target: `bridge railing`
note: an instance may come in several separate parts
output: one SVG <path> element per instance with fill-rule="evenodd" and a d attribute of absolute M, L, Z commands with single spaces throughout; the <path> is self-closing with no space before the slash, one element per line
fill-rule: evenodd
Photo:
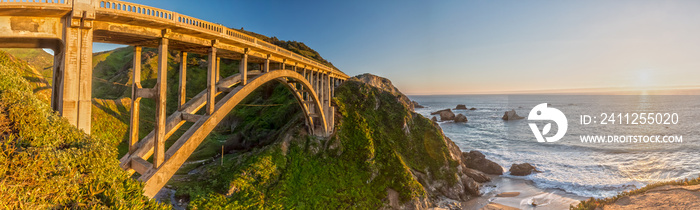
<path fill-rule="evenodd" d="M 159 18 L 167 20 L 173 20 L 173 16 L 175 13 L 169 11 L 147 6 L 126 2 L 121 1 L 117 1 L 101 0 L 99 3 L 98 7 L 102 9 L 108 9 L 125 13 L 135 14 L 134 13 L 152 17 Z"/>
<path fill-rule="evenodd" d="M 235 30 L 226 27 L 220 24 L 210 22 L 184 15 L 170 11 L 138 4 L 115 0 L 98 0 L 97 8 L 103 10 L 107 10 L 113 12 L 122 13 L 126 15 L 139 15 L 167 22 L 183 27 L 194 27 L 227 38 L 237 40 L 244 43 L 262 48 L 271 52 L 275 52 L 309 64 L 317 66 L 324 70 L 336 72 L 340 71 L 280 47 Z M 8 3 L 12 5 L 17 4 L 38 4 L 53 4 L 72 5 L 73 0 L 0 0 L 0 3 Z"/>
<path fill-rule="evenodd" d="M 72 0 L 0 0 L 0 3 L 36 3 L 43 4 L 41 3 L 54 4 L 72 4 Z"/>
<path fill-rule="evenodd" d="M 101 9 L 107 9 L 123 13 L 138 14 L 152 17 L 159 18 L 163 21 L 171 22 L 177 25 L 190 27 L 194 27 L 214 33 L 216 33 L 224 37 L 239 40 L 245 43 L 258 46 L 272 52 L 276 52 L 283 55 L 290 56 L 298 60 L 318 66 L 325 70 L 334 71 L 334 69 L 308 58 L 302 56 L 272 44 L 235 30 L 226 27 L 220 24 L 213 23 L 181 14 L 165 10 L 137 4 L 115 0 L 100 0 L 98 7 Z M 72 0 L 59 0 L 69 2 Z"/>

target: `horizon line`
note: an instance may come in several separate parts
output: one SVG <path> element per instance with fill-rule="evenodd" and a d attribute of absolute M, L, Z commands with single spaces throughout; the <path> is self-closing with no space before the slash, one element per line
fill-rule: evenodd
<path fill-rule="evenodd" d="M 522 95 L 545 94 L 550 94 L 554 95 L 561 94 L 592 95 L 700 95 L 700 85 L 683 85 L 681 86 L 665 86 L 643 87 L 605 87 L 583 88 L 543 89 L 523 90 L 515 91 L 496 91 L 474 92 L 448 93 L 441 92 L 431 93 L 406 93 L 406 95 L 418 96 L 435 95 Z"/>

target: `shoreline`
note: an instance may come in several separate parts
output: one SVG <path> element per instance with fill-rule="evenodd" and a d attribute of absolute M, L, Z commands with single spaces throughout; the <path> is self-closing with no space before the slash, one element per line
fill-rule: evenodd
<path fill-rule="evenodd" d="M 492 181 L 483 184 L 481 191 L 483 192 L 482 196 L 474 198 L 468 201 L 462 203 L 465 209 L 536 209 L 567 209 L 572 205 L 577 205 L 580 201 L 590 199 L 560 190 L 554 189 L 544 189 L 536 187 L 533 181 L 521 179 L 491 175 Z M 534 202 L 536 206 L 531 205 Z"/>

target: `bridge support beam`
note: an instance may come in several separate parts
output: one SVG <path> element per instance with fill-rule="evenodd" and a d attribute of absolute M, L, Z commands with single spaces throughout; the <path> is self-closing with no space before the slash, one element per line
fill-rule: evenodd
<path fill-rule="evenodd" d="M 161 38 L 160 44 L 158 50 L 158 64 L 157 81 L 155 89 L 157 90 L 156 103 L 156 110 L 155 141 L 154 150 L 153 167 L 158 168 L 164 161 L 166 134 L 165 122 L 166 120 L 166 112 L 167 68 L 168 46 L 169 39 Z"/>
<path fill-rule="evenodd" d="M 216 57 L 216 65 L 215 70 L 216 74 L 215 75 L 215 83 L 218 83 L 221 78 L 220 73 L 220 59 L 221 61 L 220 57 Z"/>
<path fill-rule="evenodd" d="M 92 83 L 92 52 L 93 30 L 93 21 L 95 18 L 95 9 L 92 1 L 88 0 L 73 0 L 73 11 L 63 18 L 63 30 L 62 45 L 58 46 L 54 56 L 54 84 L 52 94 L 52 108 L 57 111 L 71 123 L 90 135 L 91 123 L 91 113 L 92 103 L 91 99 Z"/>
<path fill-rule="evenodd" d="M 266 73 L 270 71 L 270 55 L 268 55 L 263 65 L 263 70 L 262 72 Z"/>
<path fill-rule="evenodd" d="M 139 140 L 139 125 L 140 103 L 141 97 L 137 97 L 137 90 L 142 88 L 141 83 L 141 47 L 137 46 L 134 47 L 133 68 L 132 96 L 131 111 L 130 119 L 129 142 L 128 141 L 129 149 L 129 154 L 133 154 L 137 148 L 137 144 Z"/>
<path fill-rule="evenodd" d="M 247 48 L 242 56 L 241 60 L 239 63 L 239 72 L 241 76 L 241 83 L 242 85 L 246 85 L 247 83 L 247 60 L 248 56 L 247 53 L 248 51 Z"/>
<path fill-rule="evenodd" d="M 216 86 L 216 57 L 217 49 L 213 47 L 209 51 L 208 65 L 207 82 L 207 93 L 206 112 L 209 116 L 213 113 L 215 108 Z M 245 76 L 242 77 L 245 78 Z"/>
<path fill-rule="evenodd" d="M 182 110 L 184 103 L 185 105 L 186 99 L 186 81 L 187 59 L 187 52 L 181 52 L 180 55 L 180 59 L 179 80 L 179 89 L 178 96 L 179 94 L 178 103 L 178 110 Z"/>

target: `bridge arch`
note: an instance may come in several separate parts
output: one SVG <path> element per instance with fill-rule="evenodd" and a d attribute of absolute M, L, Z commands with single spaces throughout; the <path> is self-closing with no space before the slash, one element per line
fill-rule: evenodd
<path fill-rule="evenodd" d="M 248 81 L 247 85 L 240 85 L 234 88 L 216 103 L 214 112 L 210 115 L 201 115 L 190 128 L 165 152 L 165 161 L 158 167 L 153 167 L 142 174 L 139 180 L 145 182 L 144 193 L 147 196 L 152 197 L 160 190 L 207 136 L 225 116 L 233 110 L 243 99 L 261 86 L 271 81 L 278 81 L 286 83 L 287 88 L 292 91 L 297 101 L 301 106 L 308 124 L 311 128 L 317 124 L 324 134 L 328 132 L 328 126 L 326 122 L 326 115 L 322 109 L 322 105 L 317 94 L 312 85 L 303 75 L 291 70 L 273 70 L 259 75 Z M 148 156 L 140 157 L 130 157 L 130 162 L 141 161 Z M 302 88 L 297 89 L 289 83 L 295 83 L 300 84 Z M 306 100 L 299 92 L 306 92 L 308 97 Z M 316 124 L 313 120 L 318 120 Z"/>

